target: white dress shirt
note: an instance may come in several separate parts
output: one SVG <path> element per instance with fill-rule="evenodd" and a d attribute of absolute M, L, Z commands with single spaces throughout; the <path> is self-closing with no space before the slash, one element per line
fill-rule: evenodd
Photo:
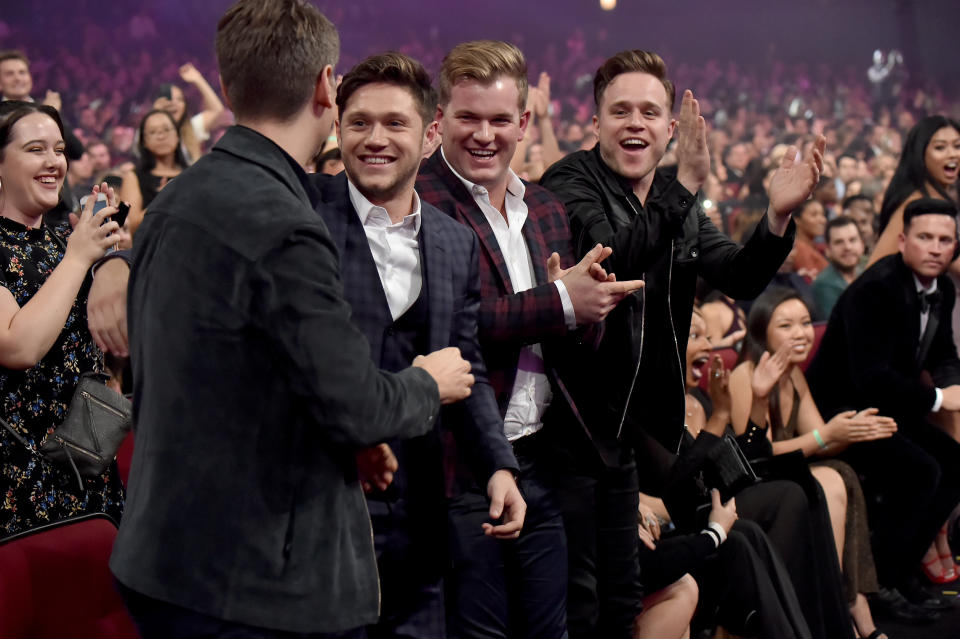
<path fill-rule="evenodd" d="M 520 179 L 510 169 L 505 202 L 506 218 L 490 201 L 487 189 L 462 177 L 450 166 L 451 170 L 460 179 L 484 214 L 494 233 L 505 261 L 512 288 L 517 293 L 533 288 L 537 284 L 528 245 L 522 234 L 522 228 L 527 218 L 528 209 L 523 199 L 525 188 Z M 542 417 L 552 398 L 552 391 L 544 367 L 541 344 L 535 344 L 523 348 L 520 354 L 517 373 L 504 420 L 504 431 L 507 438 L 511 442 L 536 432 L 543 427 Z M 576 323 L 573 306 L 568 293 L 562 282 L 557 280 L 555 284 L 561 299 L 566 323 L 571 328 L 576 328 Z"/>
<path fill-rule="evenodd" d="M 929 294 L 937 291 L 937 282 L 935 278 L 929 287 L 924 287 L 914 273 L 913 277 L 917 294 Z M 941 388 L 935 388 L 935 400 L 930 412 L 939 412 L 942 405 L 943 397 Z M 921 312 L 920 319 L 920 340 L 922 340 L 929 320 L 929 309 Z"/>
<path fill-rule="evenodd" d="M 422 286 L 422 274 L 418 238 L 421 222 L 419 196 L 414 191 L 412 212 L 397 223 L 391 222 L 387 209 L 370 203 L 348 179 L 348 187 L 350 200 L 363 226 L 379 275 L 393 320 L 403 315 L 418 299 Z"/>

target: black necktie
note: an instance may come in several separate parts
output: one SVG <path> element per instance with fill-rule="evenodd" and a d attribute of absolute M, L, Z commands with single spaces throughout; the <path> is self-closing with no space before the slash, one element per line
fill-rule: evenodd
<path fill-rule="evenodd" d="M 919 298 L 921 314 L 929 312 L 932 309 L 939 308 L 942 300 L 942 293 L 938 290 L 926 294 L 924 291 L 918 291 L 918 298 Z"/>

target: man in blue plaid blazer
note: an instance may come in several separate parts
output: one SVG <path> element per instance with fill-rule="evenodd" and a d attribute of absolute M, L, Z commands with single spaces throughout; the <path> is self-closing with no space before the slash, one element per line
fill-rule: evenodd
<path fill-rule="evenodd" d="M 436 130 L 427 127 L 434 101 L 429 76 L 419 63 L 401 54 L 391 53 L 369 57 L 345 75 L 336 99 L 341 116 L 337 129 L 346 172 L 335 177 L 315 176 L 323 206 L 318 206 L 338 250 L 345 295 L 352 308 L 352 322 L 368 337 L 374 362 L 385 370 L 404 369 L 416 355 L 455 345 L 470 364 L 476 382 L 468 399 L 443 408 L 438 428 L 424 436 L 407 441 L 391 440 L 358 456 L 374 530 L 382 594 L 380 623 L 367 629 L 369 637 L 446 638 L 442 577 L 446 564 L 446 498 L 483 487 L 486 518 L 477 524 L 477 534 L 513 538 L 520 532 L 525 506 L 516 485 L 517 460 L 503 433 L 503 422 L 486 374 L 477 339 L 477 314 L 480 301 L 477 240 L 473 233 L 418 197 L 413 187 L 425 144 L 432 140 Z"/>
<path fill-rule="evenodd" d="M 460 44 L 446 56 L 440 73 L 438 118 L 442 139 L 442 148 L 423 164 L 416 184 L 421 197 L 474 231 L 479 240 L 481 293 L 479 331 L 484 360 L 505 421 L 504 428 L 520 463 L 520 486 L 529 507 L 524 528 L 518 540 L 497 543 L 476 533 L 477 524 L 484 516 L 482 495 L 464 493 L 452 500 L 450 510 L 452 570 L 447 576 L 448 622 L 450 637 L 527 637 L 558 638 L 566 636 L 567 551 L 562 519 L 554 494 L 551 460 L 558 438 L 578 442 L 573 448 L 601 463 L 557 371 L 574 350 L 590 347 L 599 332 L 596 324 L 640 282 L 613 282 L 597 263 L 610 253 L 600 247 L 571 269 L 559 268 L 574 262 L 566 210 L 551 194 L 535 185 L 523 183 L 508 167 L 529 118 L 526 108 L 526 68 L 521 52 L 507 43 L 482 41 Z"/>

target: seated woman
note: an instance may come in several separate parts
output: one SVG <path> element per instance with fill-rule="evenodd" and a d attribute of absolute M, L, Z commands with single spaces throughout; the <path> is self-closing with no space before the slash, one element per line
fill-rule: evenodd
<path fill-rule="evenodd" d="M 789 289 L 771 289 L 754 301 L 747 322 L 747 333 L 740 363 L 730 376 L 732 422 L 736 432 L 749 438 L 771 441 L 774 455 L 800 450 L 807 457 L 831 455 L 854 443 L 889 437 L 897 430 L 894 420 L 876 415 L 876 410 L 841 413 L 825 424 L 815 405 L 800 366 L 809 356 L 814 334 L 809 311 L 800 297 Z M 811 470 L 826 496 L 836 547 L 844 572 L 845 586 L 852 616 L 861 637 L 882 637 L 874 625 L 865 593 L 877 592 L 878 586 L 869 540 L 865 504 L 856 473 L 845 462 L 824 458 L 812 464 Z"/>
<path fill-rule="evenodd" d="M 116 240 L 117 223 L 105 220 L 116 211 L 114 193 L 106 188 L 110 205 L 94 215 L 92 210 L 101 187 L 95 187 L 73 231 L 68 224 L 53 229 L 42 222 L 44 213 L 56 205 L 66 171 L 62 123 L 56 110 L 39 104 L 8 101 L 0 104 L 0 286 L 0 414 L 5 422 L 0 427 L 0 520 L 0 537 L 85 513 L 103 512 L 119 521 L 123 505 L 123 489 L 114 464 L 101 476 L 84 480 L 82 491 L 69 467 L 54 465 L 37 452 L 49 433 L 62 422 L 82 373 L 102 370 L 102 357 L 87 328 L 85 312 L 89 268 Z"/>
<path fill-rule="evenodd" d="M 139 161 L 137 167 L 124 175 L 119 197 L 130 205 L 127 225 L 131 236 L 142 221 L 145 211 L 162 188 L 185 169 L 187 165 L 180 147 L 180 139 L 177 128 L 172 116 L 164 110 L 154 110 L 147 113 L 141 122 L 139 129 Z"/>
<path fill-rule="evenodd" d="M 210 139 L 210 135 L 224 111 L 224 105 L 217 94 L 192 63 L 187 63 L 179 68 L 179 75 L 183 81 L 196 87 L 202 97 L 204 109 L 200 112 L 191 116 L 188 113 L 185 96 L 181 88 L 173 84 L 164 84 L 160 86 L 152 108 L 167 111 L 175 121 L 179 134 L 180 142 L 186 166 L 192 164 L 202 156 L 202 143 Z"/>
<path fill-rule="evenodd" d="M 794 250 L 793 264 L 796 273 L 805 279 L 808 283 L 812 283 L 819 273 L 828 266 L 828 262 L 822 253 L 818 243 L 824 233 L 827 221 L 825 210 L 822 204 L 816 200 L 811 199 L 804 202 L 794 214 L 792 218 L 796 221 L 797 235 Z"/>

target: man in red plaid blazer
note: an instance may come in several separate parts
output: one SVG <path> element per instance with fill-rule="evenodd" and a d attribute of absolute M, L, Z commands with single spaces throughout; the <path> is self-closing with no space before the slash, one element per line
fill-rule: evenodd
<path fill-rule="evenodd" d="M 525 62 L 519 50 L 503 42 L 479 41 L 460 44 L 446 56 L 440 73 L 438 119 L 443 140 L 441 149 L 423 163 L 417 182 L 418 193 L 425 200 L 474 230 L 480 242 L 481 300 L 479 326 L 481 349 L 504 421 L 504 428 L 520 465 L 519 483 L 528 507 L 524 529 L 517 540 L 499 541 L 484 536 L 477 525 L 487 515 L 483 495 L 466 493 L 451 500 L 449 511 L 452 569 L 446 580 L 449 634 L 453 637 L 510 636 L 557 638 L 566 636 L 567 553 L 561 514 L 554 496 L 551 466 L 552 440 L 578 438 L 587 454 L 595 455 L 587 432 L 555 369 L 562 364 L 558 346 L 569 352 L 588 345 L 598 329 L 594 327 L 623 298 L 641 286 L 641 282 L 617 282 L 598 265 L 610 252 L 598 245 L 579 263 L 565 270 L 559 266 L 575 264 L 565 208 L 543 188 L 522 182 L 508 167 L 529 119 Z"/>

